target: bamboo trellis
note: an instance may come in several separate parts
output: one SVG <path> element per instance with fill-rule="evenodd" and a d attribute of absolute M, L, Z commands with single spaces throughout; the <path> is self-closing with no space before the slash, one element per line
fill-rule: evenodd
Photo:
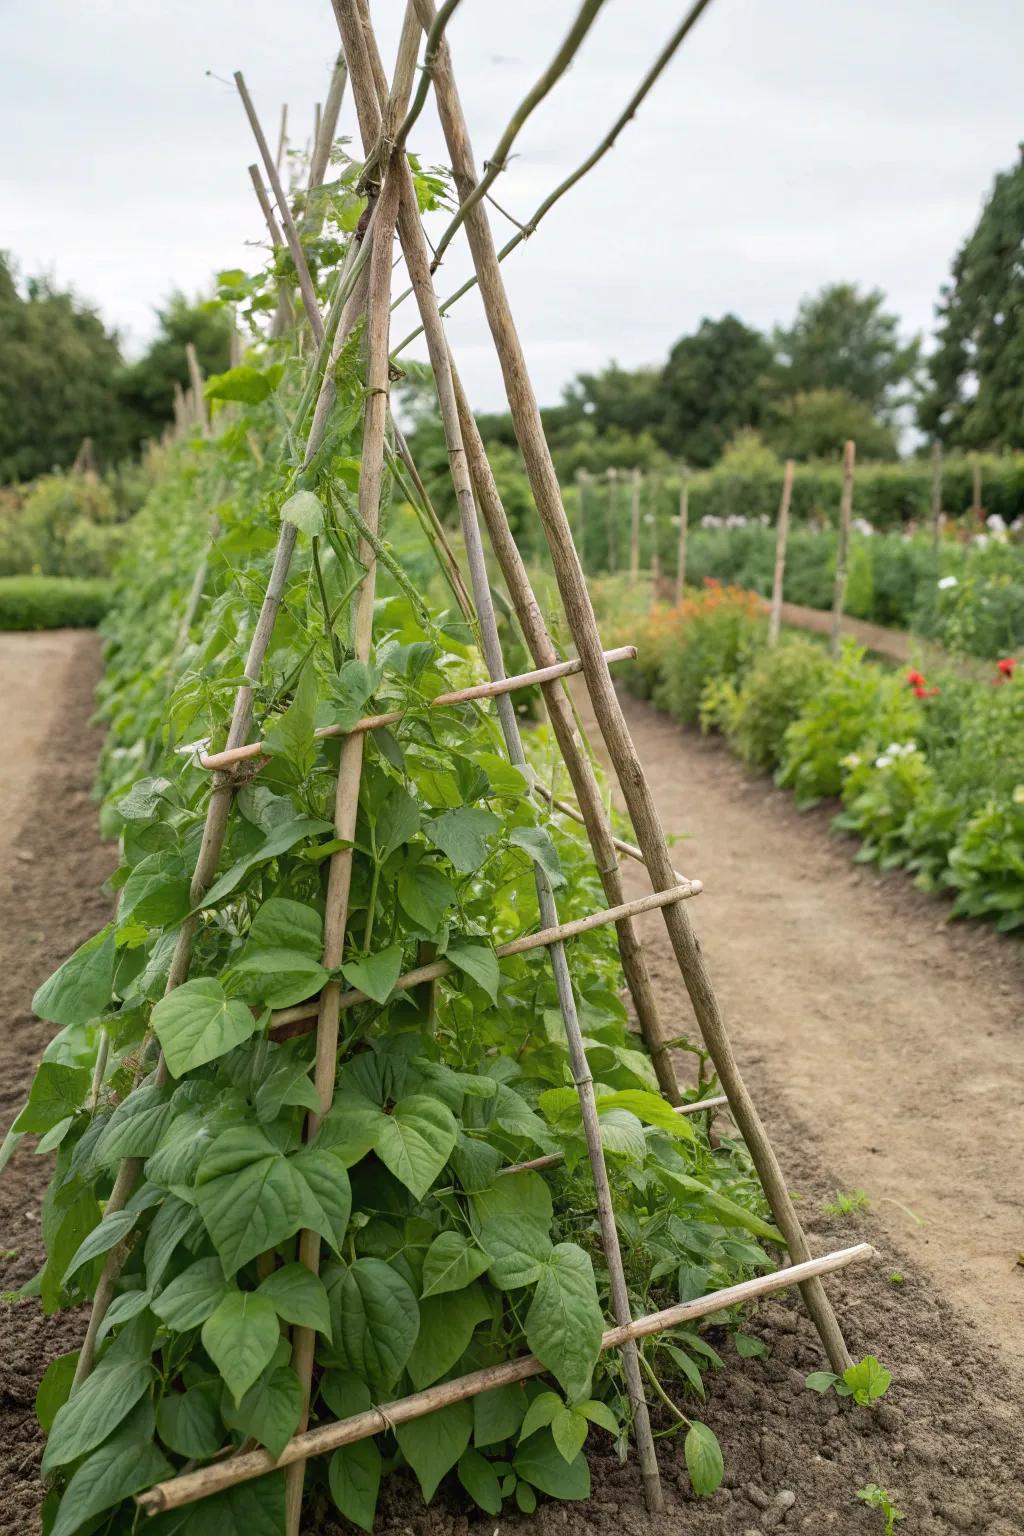
<path fill-rule="evenodd" d="M 621 1350 L 648 1506 L 660 1507 L 660 1483 L 636 1354 L 637 1339 L 797 1283 L 835 1371 L 851 1361 L 820 1277 L 872 1256 L 866 1244 L 813 1260 L 769 1140 L 734 1059 L 718 1003 L 684 905 L 702 886 L 675 872 L 649 787 L 612 686 L 609 665 L 624 653 L 604 651 L 559 491 L 519 339 L 509 310 L 483 200 L 524 120 L 565 70 L 601 5 L 586 0 L 560 52 L 515 115 L 482 179 L 477 175 L 443 28 L 455 0 L 438 17 L 431 0 L 408 0 L 393 84 L 388 91 L 366 0 L 333 0 L 345 57 L 331 84 L 339 106 L 345 79 L 351 82 L 373 196 L 373 216 L 358 232 L 326 318 L 321 314 L 292 212 L 243 79 L 236 76 L 296 269 L 305 318 L 317 350 L 293 428 L 297 434 L 314 407 L 303 461 L 309 465 L 323 441 L 334 393 L 331 362 L 364 313 L 367 381 L 359 497 L 364 575 L 356 601 L 355 656 L 371 654 L 376 551 L 389 415 L 389 323 L 394 240 L 397 231 L 430 352 L 467 554 L 472 597 L 490 683 L 434 700 L 435 705 L 493 696 L 510 761 L 526 763 L 510 692 L 540 682 L 578 805 L 549 797 L 552 810 L 584 823 L 609 903 L 609 909 L 560 924 L 547 876 L 536 870 L 541 930 L 498 948 L 497 955 L 547 949 L 561 1007 L 587 1140 L 616 1325 L 603 1336 L 602 1348 Z M 793 1263 L 790 1268 L 636 1320 L 631 1318 L 591 1081 L 576 1010 L 565 940 L 603 923 L 615 923 L 626 981 L 665 1096 L 684 1114 L 727 1105 L 748 1148 Z M 426 93 L 408 110 L 422 33 L 430 35 L 423 76 L 433 88 L 461 205 L 444 239 L 464 228 L 521 448 L 578 659 L 560 660 L 516 545 L 444 332 L 427 245 L 402 144 Z M 507 1382 L 523 1381 L 544 1369 L 531 1355 L 451 1381 L 333 1425 L 306 1429 L 313 1356 L 309 1329 L 293 1335 L 293 1362 L 307 1398 L 300 1429 L 275 1462 L 266 1452 L 244 1452 L 138 1494 L 138 1504 L 151 1513 L 174 1508 L 284 1466 L 288 1536 L 298 1533 L 304 1460 Z M 680 972 L 723 1092 L 714 1098 L 682 1106 L 633 918 L 646 910 L 661 910 Z M 188 976 L 199 905 L 217 870 L 235 786 L 234 763 L 261 755 L 261 742 L 248 742 L 254 712 L 251 686 L 238 690 L 225 752 L 201 759 L 214 775 L 203 838 L 192 884 L 192 913 L 181 926 L 167 984 L 170 991 Z M 366 731 L 399 715 L 369 717 L 344 733 L 337 777 L 334 836 L 344 845 L 331 855 L 324 929 L 324 966 L 335 971 L 343 956 L 357 799 Z M 341 1012 L 366 997 L 331 980 L 317 998 L 273 1017 L 277 1033 L 315 1019 L 317 1037 L 314 1075 L 321 1108 L 308 1119 L 311 1136 L 332 1102 Z M 615 837 L 561 681 L 572 672 L 582 673 L 634 829 L 636 845 Z M 481 514 L 537 670 L 506 676 L 477 516 Z M 295 526 L 284 524 L 243 673 L 260 676 L 296 541 Z M 88 1374 L 123 1256 L 114 1249 L 104 1266 L 75 1380 Z M 646 865 L 652 894 L 626 903 L 617 859 L 620 851 Z M 106 1213 L 123 1208 L 140 1174 L 140 1159 L 129 1158 L 120 1167 Z M 708 1 L 699 0 L 635 98 L 641 98 Z M 444 975 L 449 963 L 438 960 L 399 977 L 400 988 Z M 314 1271 L 319 1263 L 320 1236 L 304 1232 L 299 1257 Z M 338 117 L 335 108 L 319 117 L 314 156 L 323 176 L 325 119 Z M 635 480 L 631 566 L 636 567 L 639 489 Z M 616 483 L 609 472 L 609 509 Z"/>

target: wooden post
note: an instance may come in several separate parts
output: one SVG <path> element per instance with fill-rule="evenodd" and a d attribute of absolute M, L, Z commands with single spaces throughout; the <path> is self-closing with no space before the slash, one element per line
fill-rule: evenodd
<path fill-rule="evenodd" d="M 675 594 L 676 606 L 683 604 L 686 570 L 689 510 L 688 473 L 686 465 L 681 465 L 680 471 L 679 518 Z"/>
<path fill-rule="evenodd" d="M 569 628 L 577 645 L 598 723 L 624 796 L 653 885 L 663 888 L 671 883 L 671 858 L 655 802 L 605 664 L 595 614 L 572 540 L 520 339 L 510 309 L 485 208 L 479 202 L 466 213 L 465 228 L 485 310 L 502 369 L 505 390 L 537 509 L 546 537 Z M 791 1256 L 798 1263 L 809 1258 L 809 1247 L 776 1155 L 735 1059 L 716 994 L 683 903 L 664 909 L 666 929 L 710 1055 Z M 478 181 L 470 141 L 453 70 L 447 41 L 439 47 L 433 73 L 436 101 L 460 200 L 469 198 Z M 820 1281 L 810 1278 L 800 1289 L 834 1371 L 842 1373 L 852 1362 L 837 1320 Z M 435 18 L 433 0 L 415 0 L 422 26 L 429 29 Z"/>
<path fill-rule="evenodd" d="M 659 478 L 653 475 L 649 479 L 649 494 L 648 498 L 650 529 L 650 561 L 651 601 L 653 607 L 658 601 L 660 578 L 660 557 L 658 537 L 658 511 L 661 486 Z"/>
<path fill-rule="evenodd" d="M 777 645 L 780 634 L 784 581 L 784 574 L 790 509 L 794 472 L 794 460 L 788 459 L 785 465 L 783 487 L 778 513 L 776 547 L 769 629 L 769 645 Z"/>
<path fill-rule="evenodd" d="M 617 569 L 617 508 L 616 483 L 619 473 L 615 468 L 609 467 L 607 474 L 608 489 L 607 494 L 606 517 L 607 545 L 607 574 L 614 575 Z"/>
<path fill-rule="evenodd" d="M 980 456 L 975 453 L 972 457 L 972 512 L 979 521 L 983 518 L 984 512 L 982 498 L 982 469 Z"/>
<path fill-rule="evenodd" d="M 943 517 L 942 510 L 942 444 L 936 439 L 931 446 L 931 499 L 930 514 L 933 551 L 937 554 L 940 543 Z"/>
<path fill-rule="evenodd" d="M 833 658 L 838 658 L 841 647 L 841 630 L 846 588 L 850 525 L 852 512 L 855 453 L 855 443 L 849 439 L 844 446 L 842 490 L 840 504 L 833 606 L 831 626 L 830 651 Z"/>
<path fill-rule="evenodd" d="M 639 468 L 634 468 L 631 479 L 630 561 L 629 570 L 631 582 L 636 582 L 639 572 L 639 553 L 642 474 Z"/>

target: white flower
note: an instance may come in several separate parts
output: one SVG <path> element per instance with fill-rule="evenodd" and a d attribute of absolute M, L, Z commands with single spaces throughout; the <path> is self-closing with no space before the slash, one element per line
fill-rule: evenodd
<path fill-rule="evenodd" d="M 941 590 L 948 590 L 958 585 L 958 578 L 954 575 L 946 575 L 938 580 L 937 586 Z"/>
<path fill-rule="evenodd" d="M 984 548 L 990 541 L 989 535 L 985 534 L 980 534 L 975 537 L 974 542 L 977 547 Z"/>
<path fill-rule="evenodd" d="M 860 766 L 862 760 L 859 754 L 852 752 L 841 759 L 841 766 L 853 770 Z"/>
<path fill-rule="evenodd" d="M 986 522 L 988 527 L 995 533 L 1002 533 L 1006 531 L 1007 526 L 1005 521 L 999 513 L 993 513 L 987 517 Z"/>
<path fill-rule="evenodd" d="M 875 761 L 875 768 L 880 769 L 885 768 L 891 765 L 892 759 L 889 755 L 881 754 Z"/>

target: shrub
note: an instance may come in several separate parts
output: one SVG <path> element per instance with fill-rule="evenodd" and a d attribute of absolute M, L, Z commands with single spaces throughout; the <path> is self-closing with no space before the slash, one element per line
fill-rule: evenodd
<path fill-rule="evenodd" d="M 779 762 L 786 730 L 799 716 L 820 686 L 830 664 L 822 647 L 804 636 L 783 637 L 778 647 L 760 652 L 748 671 L 723 724 L 728 743 L 749 766 L 769 771 Z"/>
<path fill-rule="evenodd" d="M 91 627 L 97 625 L 106 613 L 110 600 L 111 584 L 103 580 L 40 576 L 0 577 L 0 630 L 6 631 L 50 629 L 64 627 Z"/>
<path fill-rule="evenodd" d="M 671 645 L 666 647 L 661 678 L 654 699 L 682 724 L 693 724 L 698 718 L 702 693 L 708 684 L 723 680 L 738 682 L 765 630 L 765 621 L 756 595 L 711 581 L 705 590 L 686 600 L 679 611 L 680 621 Z"/>
<path fill-rule="evenodd" d="M 823 798 L 838 796 L 842 787 L 844 760 L 854 755 L 878 755 L 885 743 L 914 740 L 920 730 L 921 706 L 908 689 L 904 677 L 864 664 L 864 651 L 848 642 L 839 661 L 830 663 L 819 686 L 799 718 L 789 725 L 784 735 L 781 762 L 776 781 L 795 790 L 798 804 L 808 808 Z"/>
<path fill-rule="evenodd" d="M 0 554 L 0 575 L 40 574 L 53 576 L 94 577 L 109 575 L 126 533 L 115 498 L 108 487 L 93 476 L 70 473 L 43 477 L 26 489 L 20 502 L 12 499 L 3 506 L 4 529 Z"/>

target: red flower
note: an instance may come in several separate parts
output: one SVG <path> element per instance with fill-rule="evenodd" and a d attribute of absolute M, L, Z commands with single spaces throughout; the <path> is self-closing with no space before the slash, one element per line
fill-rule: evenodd
<path fill-rule="evenodd" d="M 1004 676 L 1008 677 L 1012 676 L 1017 666 L 1017 660 L 1013 657 L 1006 657 L 1001 659 L 997 663 L 997 668 Z"/>
<path fill-rule="evenodd" d="M 907 674 L 907 681 L 908 685 L 913 687 L 917 690 L 924 688 L 926 681 L 924 675 L 918 671 L 914 670 L 910 670 Z"/>
<path fill-rule="evenodd" d="M 913 690 L 916 697 L 919 698 L 933 697 L 939 695 L 940 690 L 937 686 L 929 689 L 921 685 L 916 685 Z"/>

